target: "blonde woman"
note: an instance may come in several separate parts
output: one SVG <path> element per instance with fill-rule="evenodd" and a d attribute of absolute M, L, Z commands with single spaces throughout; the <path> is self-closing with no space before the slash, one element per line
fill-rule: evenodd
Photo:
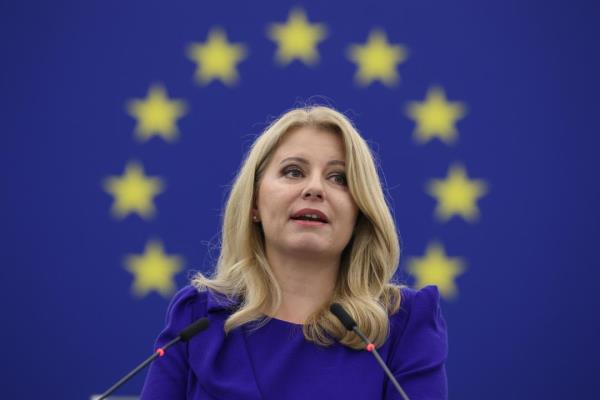
<path fill-rule="evenodd" d="M 395 224 L 385 199 L 372 155 L 367 144 L 347 118 L 331 108 L 318 106 L 291 110 L 272 123 L 254 142 L 237 176 L 225 207 L 220 254 L 215 273 L 210 277 L 197 273 L 190 285 L 179 292 L 169 306 L 166 327 L 157 340 L 158 347 L 172 339 L 186 326 L 198 318 L 209 317 L 210 327 L 185 345 L 181 344 L 153 364 L 146 379 L 142 399 L 371 399 L 396 399 L 400 396 L 356 335 L 346 330 L 328 308 L 334 302 L 341 304 L 373 343 L 408 396 L 413 399 L 447 399 L 445 364 L 447 353 L 446 325 L 440 311 L 437 287 L 429 286 L 417 291 L 391 283 L 399 260 L 399 244 Z"/>

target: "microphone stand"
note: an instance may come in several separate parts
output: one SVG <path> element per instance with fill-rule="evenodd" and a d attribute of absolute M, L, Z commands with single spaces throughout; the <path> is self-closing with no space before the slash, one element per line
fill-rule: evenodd
<path fill-rule="evenodd" d="M 117 382 L 95 400 L 104 400 L 115 391 L 157 358 L 165 356 L 165 351 L 172 346 L 180 341 L 188 342 L 195 334 L 208 328 L 209 322 L 208 318 L 202 318 L 189 325 L 175 338 L 162 347 L 157 349 L 154 354 L 145 360 Z"/>

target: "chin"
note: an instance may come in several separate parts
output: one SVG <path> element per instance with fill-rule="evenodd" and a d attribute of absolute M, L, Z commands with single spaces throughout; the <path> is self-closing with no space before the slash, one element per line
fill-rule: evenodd
<path fill-rule="evenodd" d="M 299 254 L 304 257 L 311 256 L 322 256 L 331 255 L 336 252 L 330 247 L 325 245 L 322 239 L 320 241 L 316 238 L 311 238 L 309 239 L 304 239 L 298 240 L 293 243 L 289 244 L 288 249 L 289 253 Z"/>

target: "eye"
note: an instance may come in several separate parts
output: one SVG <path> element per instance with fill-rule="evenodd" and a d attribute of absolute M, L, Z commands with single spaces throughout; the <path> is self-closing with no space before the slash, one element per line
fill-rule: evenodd
<path fill-rule="evenodd" d="M 335 173 L 329 176 L 331 177 L 336 184 L 341 184 L 339 185 L 347 186 L 347 180 L 346 175 L 347 174 L 339 172 L 341 173 Z"/>
<path fill-rule="evenodd" d="M 298 178 L 303 176 L 303 172 L 298 166 L 292 165 L 293 166 L 289 166 L 285 167 L 282 171 L 282 174 L 287 177 L 294 178 Z"/>

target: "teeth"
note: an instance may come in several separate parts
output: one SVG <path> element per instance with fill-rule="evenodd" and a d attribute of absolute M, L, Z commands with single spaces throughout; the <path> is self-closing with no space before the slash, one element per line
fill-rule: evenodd
<path fill-rule="evenodd" d="M 320 220 L 320 217 L 318 215 L 314 214 L 305 214 L 300 217 L 313 219 L 317 220 Z"/>
<path fill-rule="evenodd" d="M 314 214 L 301 214 L 294 217 L 292 218 L 297 219 L 312 220 L 321 222 L 325 223 L 326 222 L 325 218 L 321 217 L 320 215 Z"/>

